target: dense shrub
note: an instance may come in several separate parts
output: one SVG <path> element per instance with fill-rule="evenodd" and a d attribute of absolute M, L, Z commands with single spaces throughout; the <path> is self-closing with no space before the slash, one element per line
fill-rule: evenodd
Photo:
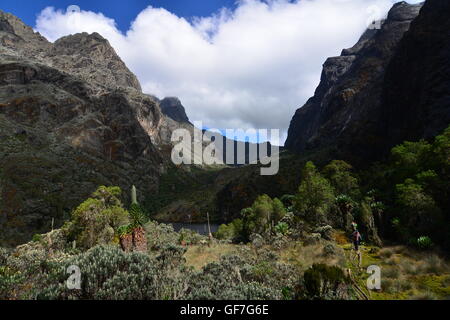
<path fill-rule="evenodd" d="M 219 226 L 219 228 L 215 235 L 217 239 L 227 240 L 231 240 L 235 242 L 239 242 L 244 239 L 243 238 L 243 223 L 242 219 L 236 219 L 231 222 L 232 223 L 227 224 L 223 224 Z"/>
<path fill-rule="evenodd" d="M 353 167 L 349 164 L 341 160 L 333 160 L 322 169 L 322 173 L 324 177 L 328 179 L 337 194 L 346 195 L 355 199 L 357 199 L 360 195 L 359 183 L 357 179 L 352 172 Z"/>
<path fill-rule="evenodd" d="M 273 232 L 272 227 L 278 223 L 283 218 L 286 213 L 284 206 L 280 200 L 276 198 L 272 200 L 269 196 L 263 195 L 258 197 L 250 208 L 243 209 L 241 213 L 243 225 L 243 238 L 248 241 L 251 234 L 263 234 Z"/>
<path fill-rule="evenodd" d="M 180 277 L 175 273 L 169 274 L 166 263 L 166 259 L 159 260 L 150 258 L 148 255 L 140 253 L 126 253 L 116 247 L 108 246 L 96 246 L 88 251 L 56 265 L 52 269 L 47 278 L 48 286 L 38 294 L 38 299 L 102 299 L 106 300 L 155 299 L 175 299 L 183 294 L 185 277 Z M 75 265 L 79 267 L 81 272 L 81 290 L 69 290 L 66 286 L 66 281 L 69 275 L 65 272 L 70 265 Z"/>
<path fill-rule="evenodd" d="M 366 184 L 379 190 L 383 199 L 383 219 L 382 224 L 386 235 L 406 243 L 415 243 L 410 239 L 416 239 L 424 234 L 428 234 L 434 243 L 450 248 L 450 162 L 449 158 L 450 150 L 450 126 L 442 134 L 436 137 L 433 142 L 424 141 L 412 142 L 405 142 L 393 148 L 391 152 L 391 160 L 384 165 L 374 165 L 367 178 Z"/>
<path fill-rule="evenodd" d="M 140 205 L 136 203 L 132 203 L 129 210 L 129 215 L 131 223 L 131 228 L 143 227 L 148 220 L 147 215 L 144 210 Z"/>
<path fill-rule="evenodd" d="M 178 232 L 179 234 L 179 242 L 180 244 L 191 245 L 196 245 L 200 244 L 202 240 L 206 240 L 207 238 L 192 230 L 183 228 Z"/>
<path fill-rule="evenodd" d="M 274 228 L 274 229 L 277 234 L 286 235 L 288 234 L 289 228 L 288 224 L 285 222 L 279 222 Z"/>
<path fill-rule="evenodd" d="M 4 265 L 0 265 L 0 300 L 5 300 L 10 299 L 17 298 L 15 290 L 17 290 L 18 286 L 22 283 L 23 277 L 20 273 Z"/>
<path fill-rule="evenodd" d="M 282 294 L 281 289 L 272 287 L 266 283 L 256 281 L 253 273 L 252 266 L 238 256 L 227 256 L 222 258 L 219 262 L 213 262 L 204 267 L 202 271 L 193 276 L 190 281 L 190 291 L 187 299 L 204 300 L 257 300 L 280 299 Z"/>
<path fill-rule="evenodd" d="M 78 246 L 87 249 L 99 244 L 107 244 L 113 242 L 118 234 L 118 228 L 123 225 L 127 224 L 129 220 L 129 214 L 123 207 L 119 198 L 121 191 L 119 187 L 107 187 L 101 186 L 89 198 L 81 204 L 73 211 L 71 221 L 67 222 L 63 228 L 65 232 L 70 240 L 76 240 Z"/>
<path fill-rule="evenodd" d="M 227 225 L 221 225 L 216 235 L 220 239 L 226 239 L 238 242 L 242 241 L 246 242 L 250 241 L 250 236 L 255 234 L 264 235 L 272 235 L 276 232 L 274 228 L 284 217 L 286 214 L 286 209 L 281 201 L 276 198 L 272 199 L 265 194 L 258 197 L 254 202 L 251 207 L 241 210 L 241 219 L 236 219 Z"/>
<path fill-rule="evenodd" d="M 335 300 L 348 299 L 351 294 L 351 287 L 349 284 L 349 280 L 341 269 L 335 266 L 330 266 L 323 264 L 314 264 L 312 267 L 305 271 L 302 284 L 297 289 L 297 298 L 317 300 Z"/>
<path fill-rule="evenodd" d="M 161 224 L 157 222 L 153 221 L 149 221 L 144 227 L 147 235 L 148 248 L 150 252 L 155 252 L 169 246 L 175 246 L 179 244 L 180 236 L 177 232 L 174 231 L 173 226 L 166 224 Z"/>
<path fill-rule="evenodd" d="M 427 236 L 422 236 L 418 238 L 416 242 L 417 246 L 422 249 L 430 249 L 433 245 L 433 243 L 431 239 Z"/>
<path fill-rule="evenodd" d="M 406 179 L 404 183 L 396 185 L 397 201 L 398 207 L 404 212 L 402 222 L 404 223 L 411 236 L 416 236 L 420 234 L 431 234 L 435 231 L 437 226 L 442 220 L 442 214 L 440 209 L 436 204 L 432 196 L 426 193 L 422 186 L 416 183 L 411 179 Z"/>
<path fill-rule="evenodd" d="M 326 222 L 326 216 L 334 203 L 335 198 L 334 194 L 334 190 L 329 181 L 320 174 L 312 162 L 308 162 L 305 166 L 301 183 L 298 189 L 295 201 L 295 208 L 298 214 L 306 220 L 314 224 L 318 224 Z"/>

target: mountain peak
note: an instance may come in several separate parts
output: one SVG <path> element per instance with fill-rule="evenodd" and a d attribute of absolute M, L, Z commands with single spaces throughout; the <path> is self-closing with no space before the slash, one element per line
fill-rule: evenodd
<path fill-rule="evenodd" d="M 385 144 L 380 140 L 378 132 L 383 121 L 381 117 L 380 95 L 382 90 L 384 76 L 390 60 L 395 55 L 398 45 L 408 30 L 412 21 L 418 16 L 422 5 L 411 5 L 404 2 L 393 6 L 389 12 L 387 19 L 383 21 L 380 29 L 367 29 L 356 45 L 349 49 L 344 49 L 341 56 L 327 59 L 324 65 L 320 84 L 316 90 L 314 97 L 308 100 L 304 106 L 297 110 L 291 122 L 285 146 L 293 151 L 302 152 L 309 150 L 321 150 L 328 149 L 333 157 L 338 157 L 356 163 L 364 159 L 373 159 L 381 155 L 381 150 Z M 367 147 L 367 142 L 371 140 L 371 148 Z"/>
<path fill-rule="evenodd" d="M 18 18 L 11 14 L 0 11 L 0 52 L 16 60 L 26 58 L 46 64 L 73 75 L 101 87 L 118 88 L 116 87 L 132 88 L 141 92 L 141 87 L 137 78 L 128 68 L 118 55 L 107 39 L 96 32 L 91 34 L 84 32 L 62 37 L 52 44 L 44 37 L 25 24 Z"/>
<path fill-rule="evenodd" d="M 423 3 L 414 4 L 410 4 L 404 1 L 394 4 L 393 6 L 389 12 L 387 18 L 388 20 L 395 21 L 408 21 L 414 19 L 419 13 L 419 12 L 423 5 Z"/>
<path fill-rule="evenodd" d="M 141 92 L 141 87 L 137 78 L 128 68 L 118 55 L 107 39 L 96 32 L 89 34 L 84 32 L 62 37 L 56 41 L 52 49 L 52 55 L 56 61 L 56 65 L 89 81 L 94 81 L 100 84 L 110 87 L 131 87 Z"/>
<path fill-rule="evenodd" d="M 167 116 L 174 120 L 178 122 L 185 122 L 189 123 L 189 119 L 187 115 L 186 114 L 185 109 L 178 97 L 167 97 L 160 101 L 160 103 L 161 111 Z"/>

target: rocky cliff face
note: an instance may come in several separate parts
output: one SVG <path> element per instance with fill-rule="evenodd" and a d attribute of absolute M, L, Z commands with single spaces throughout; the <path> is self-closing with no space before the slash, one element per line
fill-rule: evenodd
<path fill-rule="evenodd" d="M 180 124 L 162 114 L 158 100 L 142 93 L 139 82 L 120 59 L 108 42 L 98 34 L 78 34 L 62 38 L 52 44 L 12 15 L 0 12 L 0 228 L 0 243 L 12 244 L 29 240 L 33 233 L 48 231 L 53 218 L 57 226 L 65 220 L 73 207 L 78 204 L 100 185 L 118 185 L 127 193 L 131 185 L 136 185 L 141 194 L 155 192 L 158 187 L 159 177 L 169 159 L 162 150 L 170 143 L 170 132 Z"/>
<path fill-rule="evenodd" d="M 185 109 L 181 102 L 178 98 L 174 97 L 168 97 L 160 101 L 160 106 L 163 113 L 172 119 L 178 122 L 181 122 L 190 123 L 185 111 Z"/>
<path fill-rule="evenodd" d="M 418 18 L 413 21 L 408 32 L 405 34 L 387 68 L 384 80 L 381 107 L 381 117 L 384 121 L 381 131 L 389 146 L 399 143 L 404 140 L 416 141 L 422 138 L 430 139 L 439 134 L 450 124 L 450 1 L 440 0 L 428 0 L 424 5 Z"/>
<path fill-rule="evenodd" d="M 443 129 L 449 122 L 448 113 L 450 109 L 448 79 L 449 57 L 449 2 L 442 0 L 428 0 L 423 9 L 421 4 L 411 5 L 404 2 L 397 3 L 390 11 L 380 30 L 367 30 L 354 48 L 343 50 L 341 56 L 330 58 L 325 62 L 320 83 L 313 97 L 301 108 L 296 111 L 290 125 L 286 147 L 297 152 L 324 150 L 329 157 L 347 160 L 356 164 L 378 159 L 387 153 L 392 146 L 406 139 L 415 139 L 432 136 Z M 412 23 L 420 11 L 420 16 Z"/>

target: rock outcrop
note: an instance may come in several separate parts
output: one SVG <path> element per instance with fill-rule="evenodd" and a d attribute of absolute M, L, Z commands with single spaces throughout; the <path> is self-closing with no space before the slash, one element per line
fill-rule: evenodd
<path fill-rule="evenodd" d="M 161 110 L 165 115 L 178 122 L 190 123 L 184 107 L 179 99 L 175 97 L 168 97 L 160 101 L 160 104 Z"/>
<path fill-rule="evenodd" d="M 157 98 L 142 93 L 138 80 L 117 55 L 106 39 L 96 33 L 92 34 L 83 33 L 64 37 L 52 44 L 12 15 L 0 11 L 0 230 L 0 244 L 11 245 L 28 241 L 34 233 L 47 232 L 54 217 L 56 227 L 69 217 L 70 211 L 100 185 L 118 185 L 125 191 L 135 184 L 142 195 L 157 191 L 160 176 L 170 159 L 163 150 L 170 146 L 171 130 L 183 125 L 162 114 Z"/>
<path fill-rule="evenodd" d="M 325 62 L 320 83 L 313 97 L 301 108 L 297 110 L 291 122 L 285 147 L 299 153 L 322 150 L 327 153 L 328 158 L 341 158 L 357 165 L 372 160 L 377 160 L 386 155 L 392 146 L 408 138 L 415 139 L 434 135 L 448 125 L 448 113 L 450 109 L 448 98 L 448 72 L 449 64 L 448 55 L 449 37 L 448 18 L 449 14 L 448 1 L 438 0 L 429 0 L 421 11 L 422 4 L 413 5 L 401 2 L 394 5 L 379 30 L 367 30 L 356 45 L 350 49 L 343 50 L 341 56 L 330 58 Z M 418 16 L 421 13 L 408 32 L 412 21 Z"/>
<path fill-rule="evenodd" d="M 401 41 L 387 68 L 384 80 L 381 107 L 381 118 L 383 122 L 382 133 L 389 146 L 395 145 L 405 140 L 414 141 L 424 138 L 429 140 L 443 131 L 450 123 L 450 1 L 440 0 L 428 0 L 424 5 L 418 18 L 413 21 L 410 28 Z"/>

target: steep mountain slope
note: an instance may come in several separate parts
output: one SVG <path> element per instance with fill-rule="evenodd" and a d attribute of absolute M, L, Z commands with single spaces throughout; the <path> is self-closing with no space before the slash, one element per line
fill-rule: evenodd
<path fill-rule="evenodd" d="M 428 0 L 424 5 L 418 18 L 412 22 L 410 29 L 401 41 L 397 50 L 386 71 L 384 82 L 381 107 L 381 119 L 385 122 L 381 133 L 390 146 L 405 140 L 417 141 L 421 138 L 430 139 L 435 136 L 450 124 L 450 1 L 440 0 Z"/>
<path fill-rule="evenodd" d="M 54 217 L 56 226 L 64 221 L 71 209 L 100 185 L 118 185 L 127 191 L 134 183 L 142 195 L 157 191 L 160 176 L 167 166 L 170 160 L 163 151 L 169 148 L 171 131 L 182 125 L 163 114 L 156 99 L 151 96 L 143 94 L 138 81 L 117 55 L 106 39 L 97 34 L 82 33 L 65 37 L 52 44 L 12 15 L 0 12 L 0 230 L 0 242 L 11 244 L 28 240 L 34 232 L 48 231 Z"/>
<path fill-rule="evenodd" d="M 422 5 L 411 5 L 404 2 L 394 4 L 380 30 L 368 30 L 353 48 L 343 50 L 341 56 L 328 59 L 324 65 L 321 81 L 313 97 L 301 108 L 297 110 L 291 122 L 285 146 L 289 149 L 301 153 L 325 149 L 330 158 L 341 158 L 359 164 L 367 161 L 380 159 L 394 144 L 407 138 L 411 123 L 408 123 L 401 128 L 401 133 L 394 139 L 386 139 L 386 110 L 392 108 L 382 102 L 388 91 L 399 100 L 405 99 L 404 95 L 409 94 L 412 87 L 405 88 L 399 95 L 395 87 L 389 88 L 387 75 L 395 73 L 397 82 L 404 81 L 404 73 L 392 71 L 397 60 L 403 58 L 395 58 L 407 41 L 408 36 L 402 40 L 411 23 L 418 15 Z M 426 16 L 429 11 L 439 12 L 445 1 L 439 0 L 429 0 L 420 16 Z M 444 24 L 435 24 L 434 31 L 448 34 Z M 403 109 L 395 114 L 407 120 L 407 109 Z M 414 48 L 408 48 L 408 54 L 416 55 Z M 437 132 L 443 129 L 440 125 L 430 131 Z M 391 127 L 395 127 L 397 119 L 392 117 Z M 429 54 L 433 55 L 438 54 L 430 49 Z M 418 24 L 427 19 L 420 17 Z M 448 17 L 448 13 L 443 10 L 442 15 Z M 410 61 L 410 63 L 421 63 L 418 61 Z M 426 126 L 434 126 L 431 122 Z M 421 38 L 429 37 L 422 34 Z M 449 109 L 448 105 L 442 107 Z M 433 36 L 429 41 L 438 36 Z"/>

